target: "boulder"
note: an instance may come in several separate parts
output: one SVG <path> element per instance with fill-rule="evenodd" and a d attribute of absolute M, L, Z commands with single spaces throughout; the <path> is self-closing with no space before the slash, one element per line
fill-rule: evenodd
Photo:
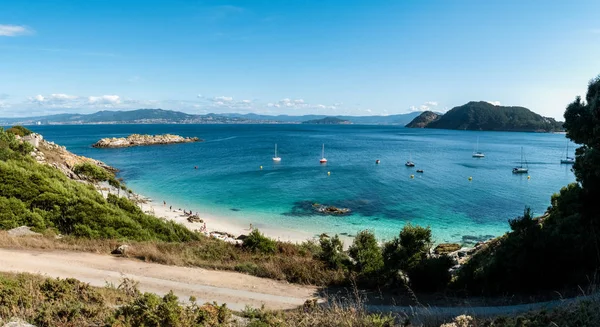
<path fill-rule="evenodd" d="M 123 244 L 124 245 L 120 245 L 115 249 L 111 252 L 111 254 L 122 255 L 124 255 L 129 247 L 129 245 Z"/>
<path fill-rule="evenodd" d="M 42 234 L 35 232 L 31 231 L 31 227 L 25 226 L 19 226 L 21 227 L 14 228 L 7 231 L 8 235 L 11 236 L 15 237 L 24 236 L 37 236 Z"/>
<path fill-rule="evenodd" d="M 3 327 L 37 327 L 34 325 L 30 324 L 23 320 L 16 318 L 17 319 L 13 319 L 9 322 L 3 325 Z"/>

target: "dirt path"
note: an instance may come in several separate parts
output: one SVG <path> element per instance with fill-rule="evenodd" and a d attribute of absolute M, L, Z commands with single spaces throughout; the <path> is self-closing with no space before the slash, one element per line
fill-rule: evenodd
<path fill-rule="evenodd" d="M 306 299 L 314 297 L 317 290 L 315 287 L 295 285 L 233 272 L 208 270 L 199 268 L 189 268 L 156 264 L 104 255 L 74 252 L 0 249 L 0 271 L 38 273 L 49 277 L 74 278 L 88 283 L 93 286 L 105 286 L 107 282 L 118 286 L 124 277 L 130 278 L 138 282 L 140 291 L 163 295 L 172 290 L 183 301 L 194 295 L 199 303 L 210 302 L 227 303 L 228 307 L 234 310 L 242 310 L 247 305 L 258 308 L 263 304 L 270 309 L 289 309 L 303 304 Z"/>

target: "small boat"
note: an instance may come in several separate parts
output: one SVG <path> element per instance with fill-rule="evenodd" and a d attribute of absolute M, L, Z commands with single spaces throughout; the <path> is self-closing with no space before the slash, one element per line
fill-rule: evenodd
<path fill-rule="evenodd" d="M 381 163 L 380 162 L 380 160 L 378 159 L 374 162 L 377 164 Z"/>
<path fill-rule="evenodd" d="M 568 156 L 569 152 L 568 147 L 569 143 L 567 140 L 566 154 L 565 159 L 561 159 L 561 164 L 573 164 L 575 163 L 575 159 L 574 157 L 570 157 Z"/>
<path fill-rule="evenodd" d="M 275 144 L 275 156 L 273 157 L 273 161 L 278 162 L 282 161 L 281 160 L 281 159 L 277 154 L 277 144 Z"/>
<path fill-rule="evenodd" d="M 421 173 L 425 172 L 421 169 L 416 170 L 417 173 Z"/>
<path fill-rule="evenodd" d="M 327 159 L 324 156 L 324 145 L 323 143 L 322 150 L 322 157 L 319 162 L 323 164 L 323 163 L 327 163 Z"/>
<path fill-rule="evenodd" d="M 478 150 L 479 138 L 478 136 L 477 141 L 477 143 L 475 151 L 472 155 L 472 157 L 477 158 L 483 158 L 486 156 L 483 153 Z"/>
<path fill-rule="evenodd" d="M 519 174 L 528 173 L 528 168 L 524 168 L 523 165 L 523 149 L 521 146 L 521 163 L 519 167 L 517 167 L 513 168 L 512 173 L 515 174 Z M 526 165 L 527 167 L 527 163 L 525 160 Z"/>
<path fill-rule="evenodd" d="M 405 166 L 410 167 L 414 167 L 415 165 L 413 161 L 412 163 L 412 155 L 410 155 L 409 159 L 405 164 Z"/>

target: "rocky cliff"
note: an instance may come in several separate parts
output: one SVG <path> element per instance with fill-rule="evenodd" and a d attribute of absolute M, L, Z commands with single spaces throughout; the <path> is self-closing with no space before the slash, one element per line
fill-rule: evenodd
<path fill-rule="evenodd" d="M 196 137 L 184 137 L 176 135 L 167 134 L 161 135 L 147 135 L 133 134 L 125 138 L 103 138 L 91 146 L 98 148 L 113 148 L 137 146 L 163 144 L 186 143 L 203 141 Z"/>
<path fill-rule="evenodd" d="M 432 122 L 438 120 L 441 116 L 431 111 L 426 111 L 421 114 L 412 120 L 410 123 L 406 125 L 406 127 L 413 128 L 423 128 L 425 127 Z"/>

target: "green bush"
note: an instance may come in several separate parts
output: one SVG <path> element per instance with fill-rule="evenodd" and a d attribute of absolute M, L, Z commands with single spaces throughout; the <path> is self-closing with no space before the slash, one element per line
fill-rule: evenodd
<path fill-rule="evenodd" d="M 18 125 L 16 125 L 6 130 L 7 133 L 12 133 L 10 134 L 17 135 L 23 137 L 29 135 L 33 133 L 32 131 L 22 126 Z"/>
<path fill-rule="evenodd" d="M 379 276 L 380 271 L 383 267 L 383 259 L 381 250 L 373 233 L 367 230 L 365 230 L 358 233 L 354 240 L 353 244 L 349 247 L 348 251 L 349 255 L 354 261 L 353 269 L 358 275 L 359 279 L 373 283 L 375 283 Z"/>
<path fill-rule="evenodd" d="M 451 275 L 449 270 L 453 265 L 452 259 L 445 255 L 437 257 L 430 257 L 422 260 L 413 268 L 407 272 L 410 282 L 410 286 L 417 291 L 427 292 L 442 291 L 446 288 L 451 280 Z"/>
<path fill-rule="evenodd" d="M 118 181 L 114 180 L 114 177 L 104 169 L 93 164 L 86 162 L 84 163 L 75 165 L 73 168 L 73 172 L 88 179 L 88 180 L 96 182 L 109 180 L 113 184 L 112 180 L 116 181 L 118 185 Z"/>
<path fill-rule="evenodd" d="M 418 226 L 414 226 L 409 223 L 400 231 L 399 236 L 384 244 L 383 249 L 383 255 L 385 268 L 389 271 L 405 270 L 409 270 L 417 266 L 419 262 L 427 257 L 432 244 L 432 239 L 430 227 L 425 228 Z"/>
<path fill-rule="evenodd" d="M 319 256 L 320 260 L 324 262 L 332 269 L 340 269 L 345 267 L 348 262 L 348 258 L 343 249 L 343 244 L 338 235 L 337 234 L 331 238 L 325 235 L 321 235 L 319 241 L 321 249 Z"/>
<path fill-rule="evenodd" d="M 270 254 L 274 254 L 277 249 L 277 245 L 275 241 L 269 238 L 264 236 L 258 229 L 254 229 L 243 241 L 242 247 L 246 249 L 257 253 Z"/>
<path fill-rule="evenodd" d="M 146 293 L 138 297 L 132 302 L 117 309 L 114 315 L 115 320 L 126 326 L 136 326 L 155 327 L 168 326 L 177 327 L 210 326 L 219 326 L 229 321 L 231 314 L 225 305 L 207 304 L 199 306 L 194 303 L 190 306 L 180 306 L 178 299 L 171 291 L 162 298 L 154 294 Z"/>

